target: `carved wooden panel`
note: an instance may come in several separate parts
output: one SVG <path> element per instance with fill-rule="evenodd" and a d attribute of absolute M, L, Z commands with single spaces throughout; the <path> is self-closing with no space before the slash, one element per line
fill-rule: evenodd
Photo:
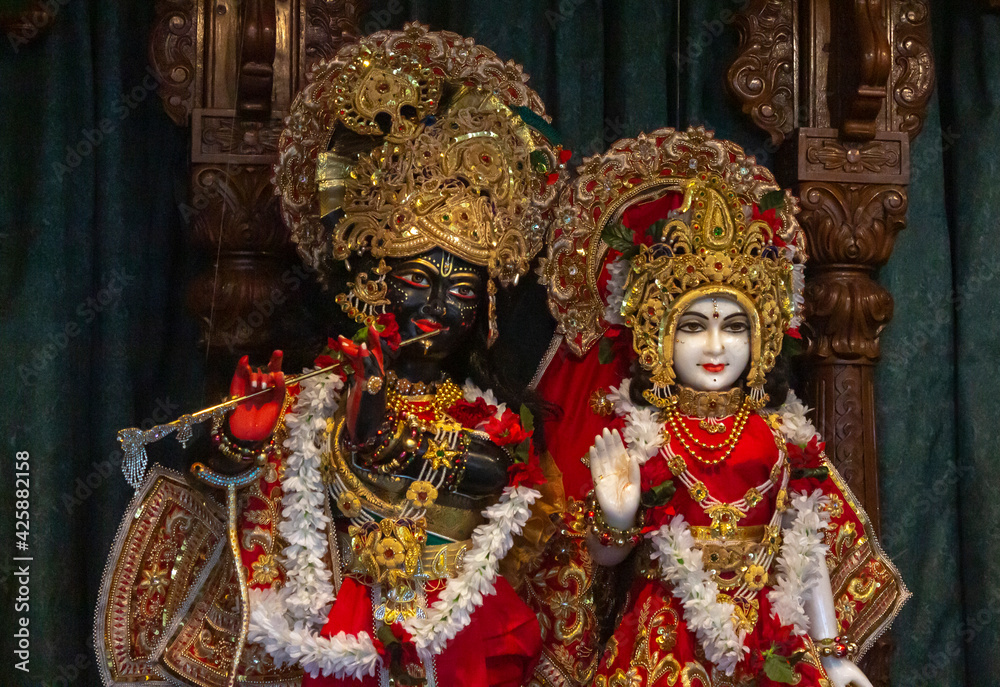
<path fill-rule="evenodd" d="M 891 78 L 890 125 L 891 130 L 904 132 L 912 139 L 921 131 L 926 114 L 927 105 L 933 91 L 935 72 L 931 48 L 929 3 L 925 0 L 892 0 L 891 11 L 893 32 L 892 43 L 894 61 Z"/>
<path fill-rule="evenodd" d="M 357 0 L 157 0 L 155 25 L 150 40 L 150 59 L 163 86 L 160 91 L 166 111 L 178 125 L 190 121 L 192 129 L 192 185 L 190 202 L 181 209 L 197 243 L 214 263 L 191 282 L 187 303 L 202 326 L 202 339 L 209 353 L 209 388 L 224 389 L 234 358 L 244 353 L 265 357 L 276 341 L 275 314 L 279 309 L 291 307 L 294 293 L 308 275 L 296 275 L 293 289 L 288 289 L 287 276 L 297 266 L 286 229 L 279 216 L 270 178 L 283 120 L 297 91 L 305 84 L 307 71 L 319 60 L 333 55 L 345 42 L 356 39 L 358 22 L 368 3 Z"/>
<path fill-rule="evenodd" d="M 795 84 L 797 72 L 794 57 L 794 3 L 780 0 L 750 0 L 745 10 L 735 17 L 740 36 L 738 55 L 728 70 L 726 84 L 741 103 L 743 112 L 749 115 L 758 126 L 770 134 L 773 145 L 779 145 L 796 126 Z"/>
<path fill-rule="evenodd" d="M 909 152 L 908 137 L 906 133 L 887 132 L 879 133 L 875 140 L 857 142 L 840 140 L 836 129 L 803 129 L 798 132 L 798 176 L 800 181 L 808 180 L 892 184 L 905 184 L 909 178 Z"/>
<path fill-rule="evenodd" d="M 306 46 L 301 72 L 302 78 L 298 84 L 299 90 L 306 85 L 306 79 L 315 63 L 322 59 L 333 57 L 343 44 L 356 39 L 361 16 L 368 10 L 369 3 L 365 0 L 305 0 L 305 38 Z"/>
<path fill-rule="evenodd" d="M 159 94 L 168 115 L 178 125 L 186 124 L 194 104 L 194 88 L 196 73 L 196 53 L 198 22 L 198 10 L 196 0 L 158 0 L 155 7 L 156 19 L 151 35 L 149 55 L 150 62 L 160 84 Z"/>

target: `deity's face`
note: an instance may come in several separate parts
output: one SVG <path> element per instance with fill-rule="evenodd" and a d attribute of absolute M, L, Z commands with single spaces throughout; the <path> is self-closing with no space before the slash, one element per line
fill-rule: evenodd
<path fill-rule="evenodd" d="M 486 271 L 438 248 L 425 253 L 391 263 L 392 269 L 388 276 L 388 289 L 389 309 L 396 317 L 402 339 L 405 340 L 435 329 L 442 333 L 413 346 L 401 349 L 404 353 L 442 359 L 454 351 L 466 340 L 474 325 L 482 299 L 486 292 Z"/>
<path fill-rule="evenodd" d="M 738 303 L 723 296 L 704 296 L 693 301 L 687 309 L 678 316 L 673 355 L 675 375 L 679 383 L 699 391 L 717 391 L 729 389 L 735 385 L 746 368 L 750 359 L 750 321 L 746 312 Z"/>

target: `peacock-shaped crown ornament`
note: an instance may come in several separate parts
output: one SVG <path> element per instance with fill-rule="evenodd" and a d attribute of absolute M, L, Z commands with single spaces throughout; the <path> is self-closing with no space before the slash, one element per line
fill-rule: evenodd
<path fill-rule="evenodd" d="M 762 401 L 764 377 L 780 352 L 785 331 L 796 329 L 801 320 L 805 237 L 795 218 L 796 199 L 778 187 L 770 173 L 734 143 L 714 139 L 712 133 L 700 127 L 681 132 L 666 128 L 615 143 L 607 153 L 586 160 L 575 183 L 564 191 L 549 236 L 549 251 L 539 271 L 549 288 L 549 306 L 569 347 L 582 356 L 610 327 L 623 325 L 632 331 L 632 346 L 655 388 L 666 389 L 674 383 L 673 346 L 678 316 L 698 297 L 716 295 L 734 299 L 748 314 L 751 327 L 751 362 L 746 381 L 753 397 Z"/>

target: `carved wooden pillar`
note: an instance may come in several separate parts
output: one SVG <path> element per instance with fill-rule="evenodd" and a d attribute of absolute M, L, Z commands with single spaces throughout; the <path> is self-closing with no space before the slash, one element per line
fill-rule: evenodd
<path fill-rule="evenodd" d="M 198 246 L 212 258 L 212 265 L 192 281 L 187 302 L 202 326 L 203 342 L 209 354 L 211 387 L 226 382 L 234 360 L 246 352 L 261 360 L 281 338 L 273 327 L 273 314 L 297 296 L 300 276 L 287 277 L 297 264 L 270 180 L 281 124 L 297 91 L 304 86 L 313 63 L 333 55 L 345 41 L 354 40 L 365 3 L 361 0 L 159 0 L 156 5 L 157 20 L 150 39 L 150 60 L 161 81 L 160 95 L 168 115 L 178 124 L 191 126 L 191 202 L 180 209 Z"/>
<path fill-rule="evenodd" d="M 800 219 L 808 235 L 806 362 L 808 402 L 815 408 L 816 423 L 827 443 L 827 453 L 863 503 L 877 529 L 879 522 L 878 477 L 873 373 L 880 356 L 879 334 L 892 318 L 892 295 L 872 277 L 890 257 L 897 234 L 905 227 L 910 141 L 920 132 L 934 80 L 928 0 L 858 0 L 844 4 L 829 0 L 752 0 L 737 21 L 741 36 L 739 53 L 728 73 L 728 84 L 754 122 L 768 133 L 790 162 L 784 182 L 797 185 L 802 207 Z M 888 650 L 882 641 L 867 655 L 865 669 L 875 685 L 888 685 Z"/>

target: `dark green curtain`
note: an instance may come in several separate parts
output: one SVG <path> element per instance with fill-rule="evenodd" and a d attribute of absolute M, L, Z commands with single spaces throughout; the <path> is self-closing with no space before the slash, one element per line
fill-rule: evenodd
<path fill-rule="evenodd" d="M 130 493 L 120 476 L 114 432 L 123 427 L 166 420 L 206 402 L 194 324 L 182 308 L 185 285 L 197 267 L 178 205 L 186 199 L 187 133 L 167 120 L 145 65 L 153 2 L 64 0 L 49 32 L 25 45 L 7 35 L 0 42 L 0 343 L 4 357 L 0 513 L 0 632 L 3 636 L 0 685 L 97 685 L 90 635 L 96 592 L 108 548 Z M 991 211 L 1000 206 L 995 151 L 1000 141 L 1000 16 L 985 13 L 985 0 L 957 4 L 941 0 L 933 14 L 939 89 L 914 151 L 909 223 L 880 278 L 897 300 L 894 320 L 883 336 L 884 359 L 878 377 L 884 544 L 916 596 L 897 621 L 894 685 L 995 685 L 1000 618 L 1000 506 L 991 493 L 1000 471 L 991 430 L 997 425 L 1000 316 L 991 301 L 1000 291 L 1000 249 L 991 238 Z M 704 124 L 771 164 L 774 151 L 725 92 L 722 79 L 738 40 L 730 18 L 743 0 L 636 2 L 493 0 L 377 0 L 361 24 L 365 32 L 399 27 L 411 18 L 467 35 L 525 66 L 576 159 L 603 151 L 612 141 L 663 125 Z M 30 674 L 14 670 L 15 600 L 21 590 L 13 556 L 30 555 Z M 20 450 L 31 454 L 31 526 L 27 553 L 14 549 L 14 458 Z M 521 306 L 534 327 L 520 345 L 528 376 L 551 329 L 539 298 Z"/>

